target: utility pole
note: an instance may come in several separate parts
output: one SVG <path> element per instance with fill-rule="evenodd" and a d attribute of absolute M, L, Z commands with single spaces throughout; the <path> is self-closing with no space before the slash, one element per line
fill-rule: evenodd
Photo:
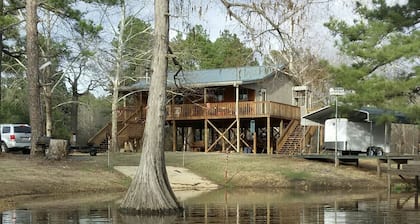
<path fill-rule="evenodd" d="M 330 88 L 329 91 L 330 96 L 335 96 L 335 141 L 334 145 L 335 145 L 334 155 L 335 167 L 337 167 L 339 166 L 338 153 L 338 97 L 341 96 L 345 95 L 345 92 L 344 88 L 340 87 L 336 87 L 334 88 Z"/>

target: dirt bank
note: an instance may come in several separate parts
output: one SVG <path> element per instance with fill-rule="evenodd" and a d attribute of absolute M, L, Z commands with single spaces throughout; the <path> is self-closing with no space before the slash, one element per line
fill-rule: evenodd
<path fill-rule="evenodd" d="M 188 190 L 190 186 L 195 185 L 200 189 L 208 189 L 216 187 L 211 183 L 215 183 L 219 186 L 265 188 L 295 188 L 305 190 L 342 188 L 351 189 L 386 188 L 384 178 L 376 178 L 375 167 L 360 169 L 353 166 L 342 166 L 338 169 L 334 168 L 334 164 L 314 162 L 287 157 L 257 156 L 239 154 L 233 155 L 194 153 L 180 154 L 182 153 L 166 153 L 166 164 L 173 167 L 167 170 L 176 190 Z M 131 178 L 114 169 L 113 167 L 130 167 L 132 174 L 137 166 L 141 153 L 127 153 L 103 154 L 93 157 L 86 154 L 73 154 L 63 161 L 50 161 L 43 159 L 30 159 L 28 155 L 3 153 L 0 156 L 0 207 L 13 205 L 13 200 L 10 201 L 10 197 L 26 195 L 53 194 L 88 192 L 124 192 L 128 188 Z"/>

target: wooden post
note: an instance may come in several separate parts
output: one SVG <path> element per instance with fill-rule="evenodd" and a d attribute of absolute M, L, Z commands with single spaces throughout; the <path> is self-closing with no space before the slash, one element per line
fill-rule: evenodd
<path fill-rule="evenodd" d="M 181 129 L 181 134 L 183 143 L 182 147 L 185 152 L 187 148 L 187 143 L 188 141 L 185 135 L 185 129 L 183 126 Z"/>
<path fill-rule="evenodd" d="M 172 137 L 173 143 L 172 141 L 173 152 L 175 152 L 177 147 L 177 135 L 176 131 L 177 132 L 176 122 L 174 119 L 172 122 Z"/>
<path fill-rule="evenodd" d="M 144 106 L 143 105 L 143 98 L 142 100 L 143 96 L 141 91 L 140 93 L 140 97 L 139 101 L 140 109 L 140 118 L 143 118 L 144 117 L 143 110 Z"/>
<path fill-rule="evenodd" d="M 205 122 L 204 125 L 204 145 L 205 151 L 207 154 L 208 150 L 208 122 L 207 118 L 203 121 Z"/>
<path fill-rule="evenodd" d="M 236 120 L 236 151 L 238 152 L 242 151 L 240 149 L 240 127 L 239 110 L 239 85 L 235 84 L 236 90 L 235 110 Z"/>
<path fill-rule="evenodd" d="M 225 138 L 222 138 L 221 142 L 222 140 L 222 152 L 226 152 L 226 149 Z M 227 129 L 221 129 L 223 130 L 222 134 L 223 132 L 223 136 L 226 136 L 225 131 Z"/>
<path fill-rule="evenodd" d="M 208 150 L 208 123 L 207 116 L 208 112 L 207 101 L 207 90 L 208 89 L 204 88 L 204 103 L 206 107 L 205 107 L 206 109 L 204 115 L 205 113 L 204 126 L 204 149 L 207 154 Z"/>
<path fill-rule="evenodd" d="M 283 133 L 284 129 L 283 131 L 284 127 L 284 121 L 283 118 L 280 122 L 279 129 L 279 136 L 282 137 L 283 135 Z"/>
<path fill-rule="evenodd" d="M 271 130 L 270 117 L 267 117 L 267 126 L 266 131 L 267 141 L 266 146 L 267 144 L 267 154 L 272 154 L 271 149 Z"/>
<path fill-rule="evenodd" d="M 256 152 L 257 148 L 257 137 L 256 130 L 253 134 L 253 153 L 256 154 L 257 150 Z"/>
<path fill-rule="evenodd" d="M 415 198 L 414 197 L 415 201 L 415 206 L 414 204 L 415 209 L 418 209 L 419 208 L 418 204 L 418 200 L 419 186 L 420 188 L 419 183 L 419 177 L 417 174 L 415 177 L 416 191 L 414 196 Z"/>

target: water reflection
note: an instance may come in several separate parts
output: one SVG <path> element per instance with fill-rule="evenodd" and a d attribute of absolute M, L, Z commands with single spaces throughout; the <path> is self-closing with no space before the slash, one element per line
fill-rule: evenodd
<path fill-rule="evenodd" d="M 418 194 L 395 195 L 391 197 L 384 192 L 366 192 L 362 193 L 344 192 L 308 192 L 274 191 L 260 191 L 248 189 L 233 189 L 228 191 L 222 190 L 210 192 L 194 198 L 188 199 L 182 202 L 185 209 L 183 213 L 178 216 L 154 217 L 128 216 L 118 212 L 118 202 L 122 195 L 111 196 L 107 195 L 95 196 L 88 199 L 84 196 L 77 198 L 73 196 L 69 198 L 35 198 L 17 203 L 18 209 L 1 212 L 0 224 L 19 223 L 25 224 L 76 223 L 149 223 L 153 224 L 168 223 L 420 223 L 420 211 L 418 207 Z"/>

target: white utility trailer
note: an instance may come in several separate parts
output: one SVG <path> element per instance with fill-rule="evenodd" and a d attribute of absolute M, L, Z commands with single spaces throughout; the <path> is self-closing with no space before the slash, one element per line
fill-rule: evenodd
<path fill-rule="evenodd" d="M 370 156 L 375 156 L 373 155 L 381 156 L 385 153 L 389 153 L 390 151 L 389 143 L 390 139 L 390 134 L 389 127 L 384 124 L 377 124 L 370 122 L 354 122 L 344 118 L 335 118 L 331 119 L 327 119 L 325 122 L 324 148 L 328 150 L 333 150 L 337 149 L 340 154 L 356 154 L 365 153 Z"/>

